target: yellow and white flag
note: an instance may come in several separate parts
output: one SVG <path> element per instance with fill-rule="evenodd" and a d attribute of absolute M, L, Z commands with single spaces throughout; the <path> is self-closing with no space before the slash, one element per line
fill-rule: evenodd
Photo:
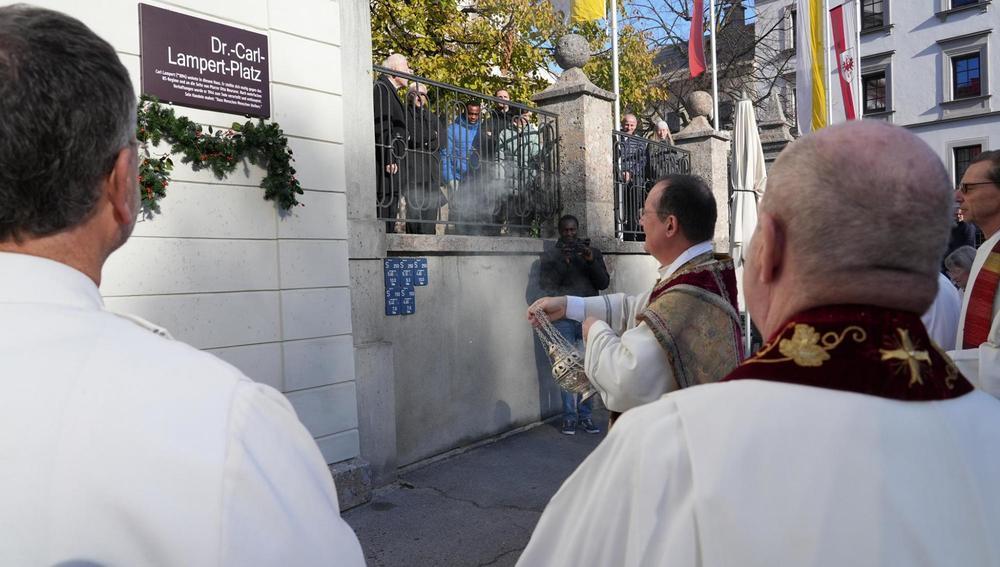
<path fill-rule="evenodd" d="M 556 12 L 562 12 L 565 23 L 570 24 L 602 19 L 606 17 L 606 0 L 550 0 L 550 2 Z"/>
<path fill-rule="evenodd" d="M 796 112 L 800 134 L 804 134 L 827 126 L 827 111 L 830 74 L 826 68 L 826 54 L 829 48 L 827 44 L 826 23 L 827 13 L 826 0 L 797 0 L 796 29 Z"/>

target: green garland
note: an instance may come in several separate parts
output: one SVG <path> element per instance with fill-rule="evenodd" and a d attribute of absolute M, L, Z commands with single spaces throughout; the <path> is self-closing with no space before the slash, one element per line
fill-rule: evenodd
<path fill-rule="evenodd" d="M 180 154 L 183 163 L 189 163 L 194 170 L 210 169 L 219 180 L 232 172 L 243 159 L 266 168 L 267 174 L 261 183 L 265 200 L 275 200 L 283 211 L 300 204 L 296 197 L 304 193 L 295 175 L 292 152 L 278 124 L 259 120 L 255 123 L 248 121 L 242 124 L 234 122 L 229 130 L 216 130 L 209 126 L 207 136 L 201 126 L 184 117 L 177 117 L 172 108 L 162 106 L 155 98 L 142 95 L 137 114 L 137 139 L 142 143 L 143 153 L 139 169 L 139 180 L 142 205 L 147 215 L 160 213 L 159 200 L 165 196 L 173 164 L 169 154 Z M 153 155 L 149 149 L 162 141 L 170 144 L 170 153 L 160 156 Z"/>

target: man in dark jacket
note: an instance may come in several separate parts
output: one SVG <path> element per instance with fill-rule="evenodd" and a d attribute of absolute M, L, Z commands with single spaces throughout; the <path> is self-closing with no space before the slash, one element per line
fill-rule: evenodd
<path fill-rule="evenodd" d="M 431 110 L 426 88 L 422 84 L 412 83 L 408 89 L 407 100 L 407 127 L 408 139 L 406 159 L 404 161 L 406 209 L 406 232 L 410 234 L 434 234 L 439 211 L 446 201 L 441 190 L 441 161 L 439 153 L 444 126 L 436 114 Z"/>
<path fill-rule="evenodd" d="M 583 297 L 595 296 L 609 286 L 610 278 L 600 250 L 591 246 L 588 240 L 577 239 L 578 220 L 573 215 L 563 215 L 558 224 L 560 237 L 554 248 L 543 253 L 540 265 L 541 287 L 553 295 L 573 295 Z M 574 435 L 578 425 L 589 433 L 600 433 L 591 418 L 592 399 L 580 402 L 580 395 L 562 390 L 563 414 L 562 434 Z M 579 322 L 567 318 L 552 322 L 556 329 L 574 346 L 582 345 L 582 330 Z"/>
<path fill-rule="evenodd" d="M 399 197 L 405 182 L 405 172 L 400 162 L 405 158 L 407 146 L 407 132 L 406 127 L 407 113 L 397 90 L 406 86 L 407 81 L 399 77 L 383 74 L 374 82 L 373 97 L 377 171 L 376 176 L 378 205 L 377 218 L 386 219 L 386 232 L 392 232 L 398 210 Z M 403 73 L 410 73 L 406 58 L 399 54 L 392 54 L 384 61 L 383 66 L 389 69 Z"/>
<path fill-rule="evenodd" d="M 643 241 L 644 239 L 635 211 L 641 207 L 645 199 L 648 181 L 646 177 L 648 143 L 638 135 L 638 118 L 630 113 L 623 116 L 621 122 L 621 132 L 629 136 L 616 136 L 616 143 L 614 149 L 614 161 L 616 168 L 616 183 L 620 184 L 623 200 L 620 213 L 624 241 Z"/>

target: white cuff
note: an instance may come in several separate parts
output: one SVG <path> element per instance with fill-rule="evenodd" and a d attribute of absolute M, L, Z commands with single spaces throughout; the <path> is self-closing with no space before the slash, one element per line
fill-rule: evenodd
<path fill-rule="evenodd" d="M 566 296 L 567 301 L 566 312 L 566 318 L 577 321 L 582 322 L 584 321 L 586 312 L 585 307 L 584 298 L 576 296 Z"/>

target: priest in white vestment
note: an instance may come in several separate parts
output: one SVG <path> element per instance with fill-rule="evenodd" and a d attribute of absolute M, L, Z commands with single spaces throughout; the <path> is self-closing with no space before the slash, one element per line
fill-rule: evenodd
<path fill-rule="evenodd" d="M 534 323 L 534 310 L 542 308 L 551 320 L 567 318 L 582 322 L 586 347 L 584 359 L 586 374 L 614 416 L 631 408 L 654 401 L 664 393 L 690 386 L 714 381 L 736 366 L 742 358 L 742 341 L 733 262 L 727 255 L 714 255 L 711 239 L 715 228 L 717 209 L 711 190 L 700 178 L 687 175 L 671 175 L 657 182 L 647 196 L 640 219 L 645 237 L 644 247 L 661 264 L 658 281 L 649 292 L 634 297 L 620 293 L 591 297 L 562 296 L 538 299 L 528 311 L 528 319 Z"/>
<path fill-rule="evenodd" d="M 964 374 L 978 387 L 1000 398 L 1000 288 L 997 284 L 1000 279 L 1000 150 L 982 152 L 971 162 L 955 192 L 955 197 L 965 220 L 976 224 L 988 238 L 978 249 L 963 298 L 955 349 L 949 353 Z"/>
<path fill-rule="evenodd" d="M 360 543 L 339 514 L 337 494 L 325 459 L 286 398 L 270 386 L 255 383 L 229 364 L 177 341 L 154 324 L 106 311 L 98 287 L 106 258 L 128 239 L 139 213 L 135 96 L 129 74 L 112 47 L 77 20 L 57 12 L 13 4 L 0 10 L 0 386 L 0 566 L 100 565 L 143 566 L 364 566 Z"/>
<path fill-rule="evenodd" d="M 1000 401 L 975 389 L 930 339 L 920 318 L 935 297 L 937 275 L 950 224 L 950 183 L 936 154 L 908 131 L 882 123 L 857 121 L 830 127 L 798 139 L 781 154 L 772 169 L 743 275 L 750 315 L 769 341 L 720 382 L 681 390 L 625 414 L 603 442 L 567 480 L 545 510 L 518 564 L 524 566 L 708 567 L 841 566 L 1000 566 L 1000 482 Z"/>
<path fill-rule="evenodd" d="M 938 278 L 938 289 L 935 299 L 930 308 L 923 314 L 921 318 L 931 339 L 943 349 L 947 351 L 952 350 L 955 344 L 955 338 L 962 301 L 961 294 L 949 278 L 940 272 Z"/>

